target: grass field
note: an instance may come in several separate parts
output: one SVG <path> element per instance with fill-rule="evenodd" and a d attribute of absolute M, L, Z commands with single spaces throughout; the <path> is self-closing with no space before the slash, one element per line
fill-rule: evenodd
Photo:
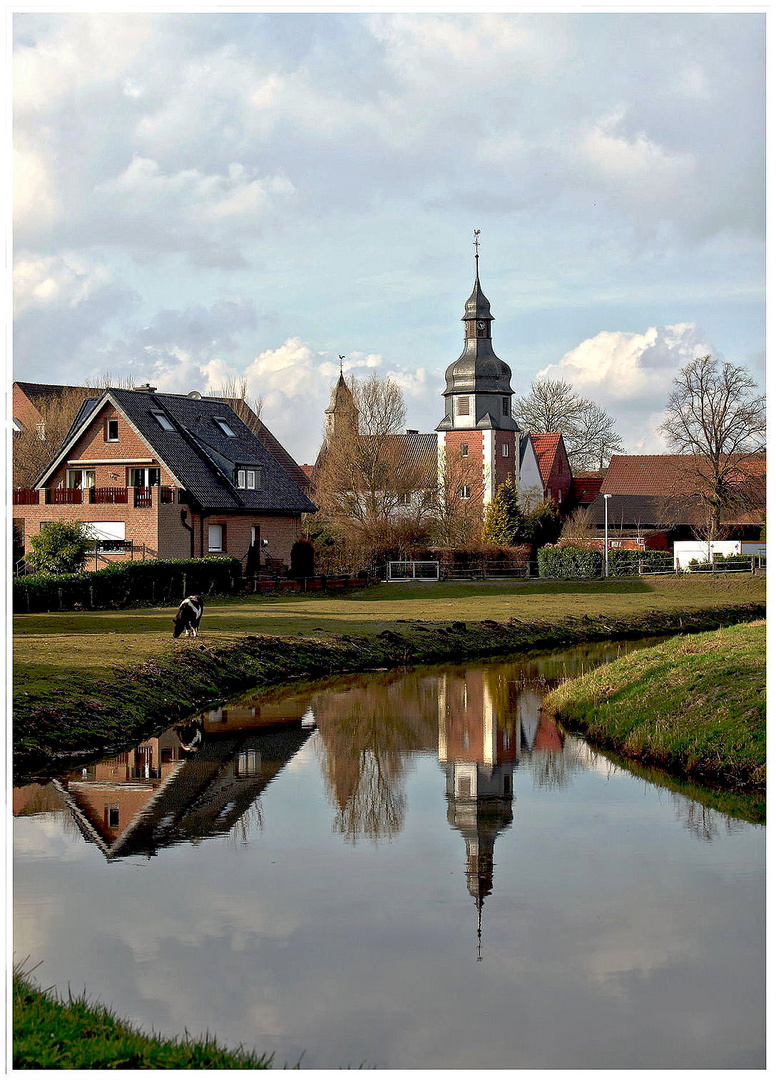
<path fill-rule="evenodd" d="M 272 1059 L 249 1052 L 224 1050 L 214 1039 L 170 1039 L 147 1035 L 118 1019 L 110 1009 L 87 1000 L 85 996 L 63 997 L 52 991 L 44 992 L 23 976 L 15 974 L 13 980 L 13 1067 L 20 1069 L 269 1069 Z"/>
<path fill-rule="evenodd" d="M 766 762 L 766 623 L 757 622 L 674 639 L 654 647 L 633 652 L 584 676 L 564 683 L 545 698 L 545 707 L 567 725 L 585 734 L 593 743 L 616 750 L 627 757 L 703 779 L 714 779 L 732 787 L 741 786 L 764 790 Z"/>
<path fill-rule="evenodd" d="M 749 575 L 707 576 L 665 577 L 587 582 L 490 582 L 385 584 L 347 595 L 208 600 L 202 626 L 202 640 L 212 644 L 228 643 L 249 634 L 304 635 L 347 634 L 373 636 L 403 620 L 436 622 L 520 619 L 530 621 L 559 619 L 572 615 L 627 617 L 653 610 L 678 611 L 765 599 L 765 579 Z M 68 672 L 93 670 L 173 655 L 172 622 L 174 608 L 137 608 L 132 610 L 18 615 L 14 619 L 14 671 L 30 682 L 67 677 Z"/>

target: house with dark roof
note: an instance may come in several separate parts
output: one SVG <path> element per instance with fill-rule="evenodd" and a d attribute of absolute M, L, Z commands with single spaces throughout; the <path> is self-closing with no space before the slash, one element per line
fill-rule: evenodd
<path fill-rule="evenodd" d="M 291 548 L 301 532 L 301 515 L 317 509 L 272 449 L 275 439 L 267 430 L 264 438 L 252 431 L 225 400 L 192 395 L 160 394 L 151 386 L 128 389 L 111 388 L 84 400 L 62 445 L 31 489 L 14 490 L 14 520 L 22 526 L 26 546 L 44 521 L 77 520 L 88 524 L 96 546 L 94 566 L 129 557 L 184 558 L 230 554 L 255 565 L 259 553 L 288 565 Z"/>
<path fill-rule="evenodd" d="M 12 429 L 17 433 L 35 428 L 39 437 L 45 440 L 45 415 L 50 402 L 76 402 L 79 396 L 84 398 L 95 392 L 86 387 L 55 384 L 45 384 L 15 381 L 12 388 Z"/>
<path fill-rule="evenodd" d="M 692 539 L 705 523 L 704 508 L 693 484 L 692 474 L 696 459 L 691 455 L 666 454 L 662 455 L 614 455 L 603 478 L 599 492 L 590 506 L 591 524 L 601 531 L 608 525 L 609 535 L 618 537 L 629 536 L 644 541 L 646 547 L 671 548 L 674 541 Z M 723 515 L 722 523 L 727 539 L 758 540 L 765 514 L 766 454 L 751 455 L 739 464 L 737 481 L 742 495 Z"/>

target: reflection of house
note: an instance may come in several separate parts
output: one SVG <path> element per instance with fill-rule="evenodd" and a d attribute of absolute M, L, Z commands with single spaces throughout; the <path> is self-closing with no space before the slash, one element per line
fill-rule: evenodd
<path fill-rule="evenodd" d="M 149 857 L 162 848 L 228 833 L 309 737 L 311 729 L 303 729 L 300 721 L 263 732 L 234 731 L 221 737 L 205 736 L 194 755 L 183 754 L 174 728 L 130 752 L 58 781 L 54 781 L 85 839 L 96 844 L 109 859 L 141 854 Z"/>
<path fill-rule="evenodd" d="M 230 554 L 242 558 L 267 540 L 272 557 L 289 563 L 291 547 L 300 534 L 301 514 L 316 509 L 301 488 L 308 482 L 300 469 L 293 475 L 288 455 L 281 459 L 279 446 L 267 430 L 257 436 L 225 401 L 196 395 L 160 394 L 148 385 L 131 390 L 112 389 L 84 401 L 62 446 L 33 487 L 14 490 L 14 518 L 22 524 L 26 544 L 44 521 L 79 521 L 89 524 L 103 556 L 115 561 L 130 558 L 129 542 L 142 546 L 149 557 L 180 558 Z"/>

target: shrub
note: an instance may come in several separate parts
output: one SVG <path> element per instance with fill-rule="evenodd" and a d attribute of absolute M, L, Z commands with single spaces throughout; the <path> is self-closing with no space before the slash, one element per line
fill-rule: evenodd
<path fill-rule="evenodd" d="M 30 537 L 30 548 L 27 559 L 35 571 L 54 574 L 73 573 L 82 569 L 88 551 L 92 543 L 89 537 L 87 528 L 79 521 L 59 521 L 41 524 L 39 533 Z"/>
<path fill-rule="evenodd" d="M 540 578 L 595 578 L 602 576 L 603 560 L 603 552 L 587 548 L 567 546 L 563 547 L 548 545 L 539 549 L 537 554 Z"/>
<path fill-rule="evenodd" d="M 486 512 L 482 535 L 483 543 L 510 547 L 523 530 L 525 521 L 519 502 L 518 495 L 512 479 L 508 478 L 498 489 Z"/>

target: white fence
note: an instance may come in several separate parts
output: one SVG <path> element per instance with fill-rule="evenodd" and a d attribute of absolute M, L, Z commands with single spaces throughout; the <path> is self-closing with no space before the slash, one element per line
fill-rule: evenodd
<path fill-rule="evenodd" d="M 440 580 L 440 563 L 436 561 L 409 561 L 389 561 L 386 566 L 386 581 L 423 580 Z"/>

